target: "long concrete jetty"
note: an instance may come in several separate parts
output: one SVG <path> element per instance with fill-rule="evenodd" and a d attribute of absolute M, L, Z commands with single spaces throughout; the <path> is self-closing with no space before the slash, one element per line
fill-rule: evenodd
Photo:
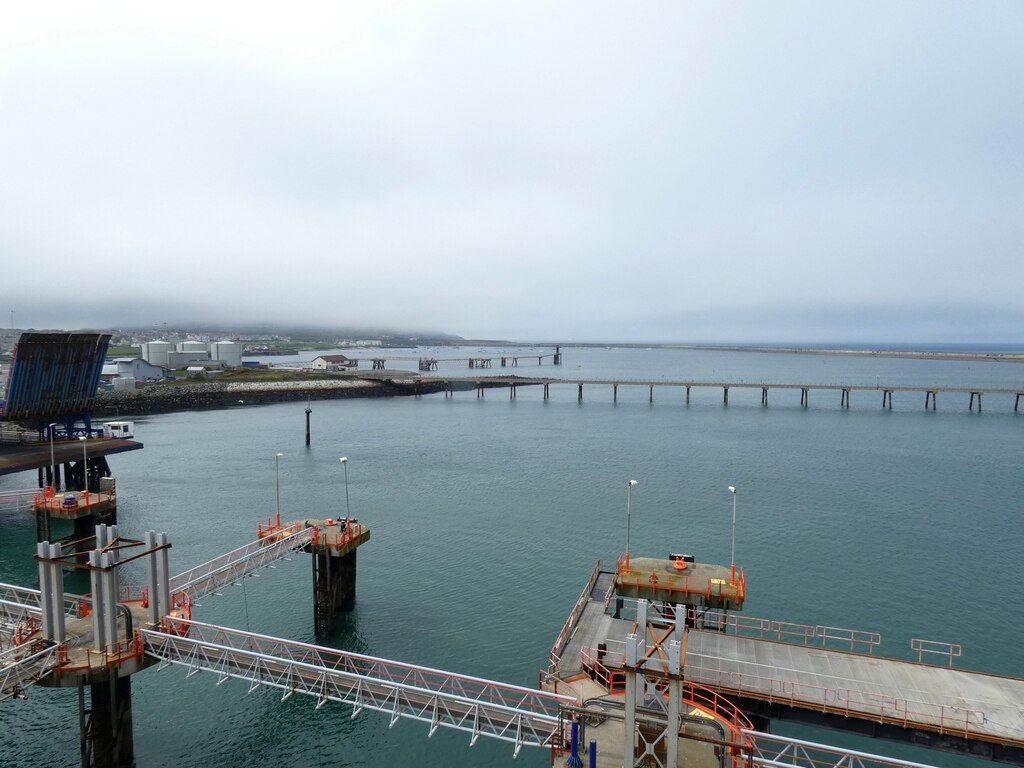
<path fill-rule="evenodd" d="M 584 379 L 487 376 L 487 378 L 448 377 L 443 380 L 446 397 L 454 391 L 475 388 L 478 397 L 482 397 L 485 388 L 508 387 L 510 398 L 515 398 L 518 386 L 542 386 L 545 400 L 549 399 L 551 385 L 567 385 L 576 387 L 578 400 L 583 402 L 584 386 L 611 386 L 613 402 L 617 400 L 619 386 L 648 388 L 649 401 L 653 403 L 655 387 L 685 389 L 685 403 L 689 405 L 693 389 L 710 389 L 722 391 L 723 404 L 728 405 L 730 389 L 761 390 L 761 406 L 768 406 L 770 390 L 798 390 L 800 394 L 799 406 L 809 407 L 811 390 L 836 393 L 840 395 L 840 408 L 851 407 L 851 393 L 873 393 L 875 397 L 881 396 L 881 408 L 892 409 L 894 393 L 913 393 L 924 396 L 923 405 L 926 410 L 937 410 L 938 394 L 966 396 L 967 410 L 982 412 L 982 395 L 1001 395 L 1014 397 L 1014 412 L 1019 412 L 1024 388 L 930 386 L 926 385 L 868 385 L 846 384 L 742 382 L 699 380 L 644 380 L 595 378 Z"/>

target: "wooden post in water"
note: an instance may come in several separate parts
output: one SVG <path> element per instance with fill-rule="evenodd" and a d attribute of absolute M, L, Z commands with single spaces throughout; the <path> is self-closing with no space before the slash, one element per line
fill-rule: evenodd
<path fill-rule="evenodd" d="M 723 387 L 723 403 L 724 405 L 728 405 L 728 400 L 729 388 L 730 387 L 727 386 Z"/>
<path fill-rule="evenodd" d="M 583 385 L 579 383 L 578 388 L 578 402 L 582 402 L 583 398 Z"/>
<path fill-rule="evenodd" d="M 617 402 L 617 384 L 613 384 L 613 402 Z"/>
<path fill-rule="evenodd" d="M 883 398 L 882 405 L 883 409 L 887 407 L 890 411 L 892 408 L 892 390 L 883 390 Z"/>
<path fill-rule="evenodd" d="M 543 395 L 545 401 L 549 398 L 549 383 L 544 383 L 543 388 Z"/>
<path fill-rule="evenodd" d="M 689 405 L 690 403 L 690 397 L 691 385 L 686 385 L 686 404 Z"/>
<path fill-rule="evenodd" d="M 768 387 L 764 386 L 762 388 L 762 405 L 767 407 L 768 403 Z"/>
<path fill-rule="evenodd" d="M 969 410 L 973 411 L 973 407 L 975 396 L 977 394 L 978 408 L 978 412 L 981 413 L 982 409 L 981 392 L 971 392 L 970 399 Z"/>
<path fill-rule="evenodd" d="M 650 385 L 649 400 L 650 403 L 653 403 L 653 385 L 654 384 Z"/>
<path fill-rule="evenodd" d="M 800 405 L 804 407 L 808 407 L 808 388 L 802 386 L 801 391 L 801 396 Z"/>

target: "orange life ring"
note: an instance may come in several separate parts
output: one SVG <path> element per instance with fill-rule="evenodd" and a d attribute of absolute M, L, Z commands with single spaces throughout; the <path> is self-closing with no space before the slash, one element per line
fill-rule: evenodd
<path fill-rule="evenodd" d="M 673 563 L 673 569 L 680 571 L 686 570 L 688 564 L 681 558 L 676 558 Z"/>
<path fill-rule="evenodd" d="M 327 518 L 324 523 L 328 526 L 333 526 L 335 522 L 333 518 Z"/>
<path fill-rule="evenodd" d="M 649 582 L 653 585 L 656 585 L 658 582 L 658 576 L 654 573 L 652 573 L 649 578 Z"/>

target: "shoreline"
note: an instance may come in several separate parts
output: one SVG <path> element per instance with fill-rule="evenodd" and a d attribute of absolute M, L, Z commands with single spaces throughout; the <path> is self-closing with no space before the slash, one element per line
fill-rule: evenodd
<path fill-rule="evenodd" d="M 406 379 L 396 377 L 382 380 L 366 379 L 329 379 L 288 382 L 201 382 L 172 386 L 155 385 L 133 391 L 98 393 L 93 410 L 94 416 L 114 410 L 120 415 L 148 415 L 172 412 L 228 408 L 279 403 L 350 398 L 412 396 L 443 391 L 443 382 L 426 379 Z"/>

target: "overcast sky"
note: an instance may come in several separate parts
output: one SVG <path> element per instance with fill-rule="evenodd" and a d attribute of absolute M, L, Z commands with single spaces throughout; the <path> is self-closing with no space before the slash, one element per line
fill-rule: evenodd
<path fill-rule="evenodd" d="M 1024 342 L 1024 2 L 535 2 L 225 3 L 133 3 L 13 4 L 0 24 L 0 290 L 17 327 L 76 327 L 196 321 L 308 323 L 443 331 L 473 338 L 674 341 Z"/>

